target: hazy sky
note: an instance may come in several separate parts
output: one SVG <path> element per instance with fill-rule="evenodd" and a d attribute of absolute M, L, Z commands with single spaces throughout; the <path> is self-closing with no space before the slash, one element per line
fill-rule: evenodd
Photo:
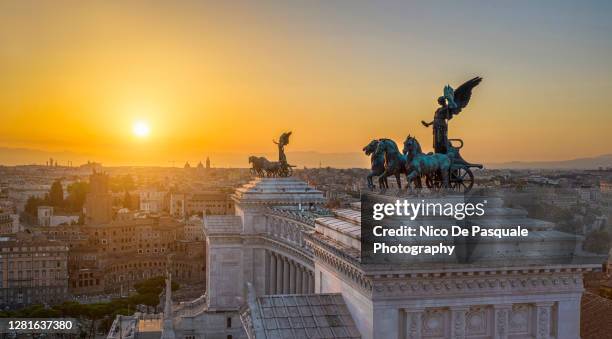
<path fill-rule="evenodd" d="M 422 127 L 418 121 L 431 119 L 444 84 L 457 85 L 475 75 L 484 76 L 468 107 L 448 125 L 450 137 L 465 139 L 464 158 L 474 162 L 553 160 L 612 153 L 612 117 L 609 98 L 612 94 L 612 2 L 575 1 L 483 1 L 453 2 L 263 1 L 241 2 L 136 1 L 72 2 L 50 1 L 1 1 L 0 10 L 0 147 L 21 148 L 86 153 L 107 164 L 168 164 L 168 160 L 197 160 L 212 152 L 245 153 L 275 151 L 271 140 L 287 129 L 294 131 L 288 151 L 357 152 L 373 138 L 390 137 L 401 143 L 409 133 L 416 135 L 427 151 L 431 149 L 431 130 Z M 131 131 L 135 121 L 146 121 L 152 130 L 147 138 L 136 138 Z"/>

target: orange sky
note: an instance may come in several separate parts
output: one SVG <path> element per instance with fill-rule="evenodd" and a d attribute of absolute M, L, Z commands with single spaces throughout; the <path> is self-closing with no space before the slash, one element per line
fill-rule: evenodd
<path fill-rule="evenodd" d="M 9 1 L 0 3 L 0 147 L 83 153 L 106 164 L 166 164 L 170 161 L 196 161 L 211 153 L 275 152 L 271 140 L 287 129 L 294 131 L 288 151 L 357 152 L 372 138 L 389 137 L 401 142 L 408 133 L 416 135 L 428 152 L 431 144 L 431 131 L 418 124 L 421 119 L 432 119 L 436 99 L 447 82 L 454 86 L 477 74 L 485 78 L 466 109 L 450 123 L 450 137 L 465 139 L 464 157 L 473 162 L 555 160 L 612 153 L 611 117 L 607 93 L 612 92 L 612 45 L 610 41 L 609 6 L 594 3 L 578 11 L 570 4 L 538 8 L 524 4 L 477 8 L 453 8 L 454 14 L 432 5 L 351 2 L 333 3 L 236 2 L 232 5 L 196 2 L 41 2 Z M 139 119 L 149 122 L 152 134 L 141 140 L 132 135 L 132 124 Z"/>

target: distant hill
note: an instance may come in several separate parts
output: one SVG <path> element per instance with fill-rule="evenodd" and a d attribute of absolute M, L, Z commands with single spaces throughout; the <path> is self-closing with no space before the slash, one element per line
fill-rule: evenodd
<path fill-rule="evenodd" d="M 168 166 L 168 163 L 159 164 L 153 159 L 141 159 L 142 164 L 116 163 L 92 155 L 67 151 L 59 152 L 52 152 L 33 149 L 0 147 L 0 165 L 15 165 L 44 164 L 51 157 L 62 165 L 66 165 L 68 161 L 72 161 L 73 165 L 77 166 L 87 162 L 88 160 L 101 162 L 109 166 L 130 165 L 143 165 L 147 164 L 159 166 Z M 326 153 L 314 151 L 287 151 L 288 162 L 301 168 L 305 166 L 310 168 L 323 167 L 348 168 L 354 167 L 369 168 L 370 158 L 361 152 L 348 152 Z M 595 157 L 557 161 L 525 162 L 519 161 L 495 163 L 485 163 L 486 168 L 526 169 L 530 168 L 553 169 L 594 169 L 612 167 L 612 153 Z M 205 154 L 209 156 L 214 167 L 249 167 L 248 156 L 252 154 L 236 153 L 218 153 L 213 152 Z M 177 159 L 176 164 L 180 166 L 186 161 L 191 161 L 193 166 L 197 163 L 199 155 L 185 160 Z M 265 156 L 271 160 L 277 160 L 278 153 L 255 153 L 256 156 Z"/>
<path fill-rule="evenodd" d="M 97 161 L 109 166 L 134 165 L 155 165 L 168 166 L 167 162 L 158 163 L 153 159 L 139 159 L 144 163 L 117 163 L 92 155 L 66 151 L 60 152 L 55 152 L 33 149 L 0 147 L 0 165 L 29 165 L 34 164 L 43 165 L 51 157 L 61 165 L 66 165 L 68 161 L 72 161 L 73 165 L 77 166 L 90 161 Z M 305 166 L 310 168 L 322 166 L 327 166 L 340 168 L 361 167 L 369 167 L 369 157 L 360 152 L 332 153 L 322 153 L 314 151 L 296 152 L 288 151 L 287 157 L 290 164 L 295 165 L 301 168 Z M 241 153 L 218 152 L 205 153 L 210 157 L 213 167 L 249 167 L 248 158 L 251 154 Z M 176 159 L 176 165 L 181 166 L 188 160 L 194 166 L 198 161 L 203 161 L 203 155 L 197 155 L 186 159 Z M 278 160 L 278 153 L 255 153 L 256 156 L 265 156 L 271 160 Z"/>
<path fill-rule="evenodd" d="M 524 162 L 518 161 L 498 163 L 491 163 L 487 164 L 487 168 L 527 169 L 529 168 L 540 169 L 597 169 L 601 167 L 606 168 L 612 168 L 612 154 L 607 154 L 594 157 L 571 159 L 572 160 L 553 161 L 531 162 Z"/>
<path fill-rule="evenodd" d="M 20 148 L 14 148 L 0 147 L 0 165 L 29 165 L 36 164 L 41 165 L 46 163 L 51 158 L 58 162 L 59 165 L 67 165 L 68 161 L 72 161 L 75 166 L 85 163 L 89 160 L 95 160 L 92 156 L 84 154 L 69 152 L 70 151 L 54 152 L 34 149 Z"/>

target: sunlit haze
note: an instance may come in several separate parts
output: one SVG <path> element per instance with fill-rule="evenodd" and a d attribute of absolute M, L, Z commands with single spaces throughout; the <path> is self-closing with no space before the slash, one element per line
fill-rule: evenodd
<path fill-rule="evenodd" d="M 500 3 L 472 2 L 461 4 L 393 2 L 202 2 L 179 1 L 116 2 L 108 1 L 80 2 L 3 1 L 0 5 L 0 148 L 64 152 L 59 161 L 90 159 L 110 165 L 163 165 L 200 161 L 209 155 L 216 166 L 247 166 L 247 154 L 276 154 L 272 140 L 285 131 L 294 131 L 287 152 L 352 153 L 363 168 L 370 162 L 360 151 L 373 138 L 388 137 L 402 142 L 408 134 L 416 135 L 427 152 L 431 150 L 431 131 L 418 122 L 431 119 L 444 84 L 456 85 L 478 74 L 484 78 L 466 109 L 449 122 L 449 137 L 465 139 L 464 158 L 478 163 L 568 159 L 612 153 L 612 118 L 608 96 L 612 89 L 612 6 L 611 2 L 517 1 Z M 5 164 L 46 161 L 5 156 L 0 161 Z M 319 155 L 313 153 L 299 166 L 319 163 Z"/>
<path fill-rule="evenodd" d="M 138 121 L 134 123 L 133 130 L 134 135 L 138 137 L 143 138 L 149 135 L 150 131 L 150 129 L 147 123 L 143 121 Z"/>

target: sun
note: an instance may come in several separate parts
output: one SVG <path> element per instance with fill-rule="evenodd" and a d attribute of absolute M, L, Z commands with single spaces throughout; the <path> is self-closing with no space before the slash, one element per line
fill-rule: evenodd
<path fill-rule="evenodd" d="M 142 121 L 138 121 L 134 123 L 133 128 L 133 133 L 136 137 L 143 138 L 148 136 L 150 132 L 150 130 L 149 126 L 146 122 Z"/>

